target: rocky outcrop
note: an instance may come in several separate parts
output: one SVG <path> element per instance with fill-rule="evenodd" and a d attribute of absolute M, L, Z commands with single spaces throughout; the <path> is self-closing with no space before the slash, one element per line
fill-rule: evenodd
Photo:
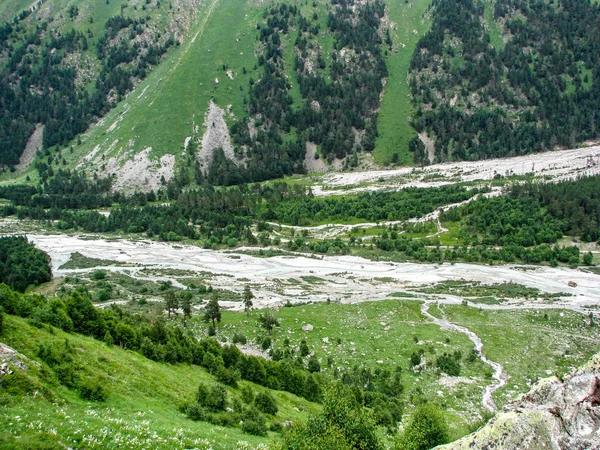
<path fill-rule="evenodd" d="M 40 364 L 26 357 L 4 343 L 0 342 L 0 379 L 5 375 L 9 375 L 13 373 L 13 369 L 17 368 L 24 371 L 28 370 L 31 365 L 40 367 Z"/>
<path fill-rule="evenodd" d="M 472 449 L 499 450 L 532 450 L 542 449 L 579 450 L 600 449 L 600 354 L 596 354 L 585 366 L 570 374 L 562 381 L 556 377 L 541 380 L 527 393 L 505 407 L 503 412 L 499 414 L 480 430 L 455 442 L 438 448 L 446 450 Z"/>

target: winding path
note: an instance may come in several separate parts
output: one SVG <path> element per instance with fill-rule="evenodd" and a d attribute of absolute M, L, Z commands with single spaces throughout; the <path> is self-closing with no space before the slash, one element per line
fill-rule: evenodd
<path fill-rule="evenodd" d="M 444 317 L 441 319 L 434 316 L 429 312 L 429 308 L 432 302 L 427 301 L 422 304 L 421 309 L 422 314 L 431 320 L 435 324 L 439 326 L 443 329 L 454 330 L 464 334 L 473 342 L 476 351 L 480 359 L 494 370 L 493 377 L 496 382 L 486 387 L 483 393 L 482 402 L 483 406 L 491 412 L 495 412 L 497 408 L 493 400 L 492 395 L 495 391 L 506 385 L 508 378 L 502 365 L 496 362 L 490 360 L 482 353 L 483 343 L 480 337 L 467 328 L 450 322 Z"/>

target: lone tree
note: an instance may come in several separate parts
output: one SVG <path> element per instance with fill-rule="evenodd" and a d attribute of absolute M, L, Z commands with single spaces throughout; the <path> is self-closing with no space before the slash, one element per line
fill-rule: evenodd
<path fill-rule="evenodd" d="M 184 292 L 182 295 L 181 303 L 181 307 L 183 312 L 183 326 L 187 328 L 187 318 L 190 318 L 192 315 L 192 307 L 191 302 L 192 294 L 189 292 Z"/>
<path fill-rule="evenodd" d="M 400 448 L 408 450 L 427 450 L 439 445 L 449 442 L 449 431 L 442 412 L 430 403 L 426 404 L 417 406 L 414 411 L 411 419 L 404 431 L 403 435 L 400 435 L 397 443 Z"/>
<path fill-rule="evenodd" d="M 206 308 L 205 314 L 203 320 L 207 323 L 212 320 L 213 329 L 216 327 L 215 322 L 220 323 L 221 321 L 221 314 L 220 307 L 217 296 L 213 295 L 210 300 Z"/>
<path fill-rule="evenodd" d="M 275 316 L 275 312 L 266 312 L 260 315 L 259 315 L 258 319 L 260 326 L 266 330 L 270 335 L 274 327 L 279 327 L 280 324 L 278 319 Z"/>
<path fill-rule="evenodd" d="M 252 299 L 255 298 L 254 294 L 253 294 L 248 285 L 246 285 L 244 289 L 243 298 L 244 296 L 244 310 L 248 315 L 250 310 L 253 305 Z"/>
<path fill-rule="evenodd" d="M 178 300 L 175 295 L 172 291 L 168 291 L 165 297 L 165 306 L 168 312 L 168 318 L 171 319 L 171 313 L 175 313 L 178 307 L 179 307 L 179 303 Z"/>

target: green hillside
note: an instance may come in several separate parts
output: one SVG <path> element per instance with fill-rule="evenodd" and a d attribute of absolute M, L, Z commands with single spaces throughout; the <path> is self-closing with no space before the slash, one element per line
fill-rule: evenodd
<path fill-rule="evenodd" d="M 13 362 L 9 364 L 14 373 L 0 378 L 0 446 L 4 448 L 148 448 L 196 448 L 209 449 L 253 448 L 259 443 L 268 441 L 277 434 L 264 438 L 245 434 L 235 428 L 224 428 L 204 422 L 191 421 L 178 408 L 193 399 L 200 383 L 212 383 L 215 379 L 200 367 L 184 364 L 171 365 L 153 362 L 134 352 L 121 349 L 81 335 L 65 333 L 50 326 L 35 327 L 25 320 L 12 316 L 4 315 L 4 331 L 0 335 L 0 340 L 33 361 L 25 360 L 28 370 L 19 369 Z M 74 353 L 73 358 L 78 378 L 99 380 L 107 394 L 106 401 L 92 401 L 81 398 L 77 390 L 68 388 L 59 382 L 55 371 L 38 357 L 40 346 L 64 348 L 66 341 Z M 305 417 L 305 412 L 316 408 L 306 401 L 284 392 L 272 391 L 279 409 L 274 421 L 296 420 Z M 257 387 L 244 381 L 239 389 L 230 389 L 230 398 L 239 397 L 243 386 Z M 242 442 L 249 445 L 243 448 Z"/>
<path fill-rule="evenodd" d="M 363 4 L 354 0 L 266 2 L 182 1 L 119 2 L 48 0 L 29 14 L 21 13 L 30 3 L 14 0 L 0 5 L 0 100 L 4 113 L 0 121 L 0 163 L 7 168 L 0 177 L 3 182 L 45 182 L 61 169 L 80 168 L 101 178 L 111 177 L 116 191 L 157 190 L 171 180 L 178 187 L 206 183 L 217 185 L 266 180 L 309 171 L 356 168 L 370 154 L 379 166 L 509 156 L 573 146 L 598 137 L 598 45 L 600 6 L 581 0 L 566 0 L 559 5 L 531 0 L 502 0 L 478 2 L 375 1 Z M 553 29 L 552 40 L 545 36 L 546 29 Z"/>

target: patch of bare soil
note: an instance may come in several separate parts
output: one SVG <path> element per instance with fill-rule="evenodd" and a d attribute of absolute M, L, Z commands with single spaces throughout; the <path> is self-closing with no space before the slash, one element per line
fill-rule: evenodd
<path fill-rule="evenodd" d="M 305 166 L 308 173 L 321 172 L 328 172 L 329 168 L 326 162 L 320 156 L 317 160 L 315 157 L 317 153 L 317 145 L 311 142 L 307 142 L 306 145 Z"/>
<path fill-rule="evenodd" d="M 24 151 L 20 158 L 19 163 L 16 167 L 17 172 L 21 172 L 27 169 L 32 162 L 34 158 L 37 153 L 42 147 L 42 143 L 44 127 L 42 124 L 38 124 L 35 130 L 29 139 L 27 143 Z"/>
<path fill-rule="evenodd" d="M 131 193 L 136 191 L 143 192 L 155 191 L 173 178 L 175 162 L 175 156 L 168 154 L 161 157 L 157 162 L 150 159 L 149 155 L 152 149 L 149 147 L 143 151 L 134 155 L 132 159 L 126 160 L 120 168 L 119 165 L 120 161 L 113 157 L 109 161 L 107 165 L 107 170 L 102 174 L 105 176 L 114 176 L 112 188 L 115 191 L 121 191 L 127 193 Z"/>
<path fill-rule="evenodd" d="M 203 171 L 207 171 L 211 162 L 214 149 L 221 147 L 226 157 L 231 160 L 235 161 L 235 156 L 227 125 L 224 119 L 225 111 L 217 105 L 211 100 L 208 110 L 205 117 L 204 125 L 205 131 L 201 143 L 201 149 L 198 155 L 198 160 Z"/>

